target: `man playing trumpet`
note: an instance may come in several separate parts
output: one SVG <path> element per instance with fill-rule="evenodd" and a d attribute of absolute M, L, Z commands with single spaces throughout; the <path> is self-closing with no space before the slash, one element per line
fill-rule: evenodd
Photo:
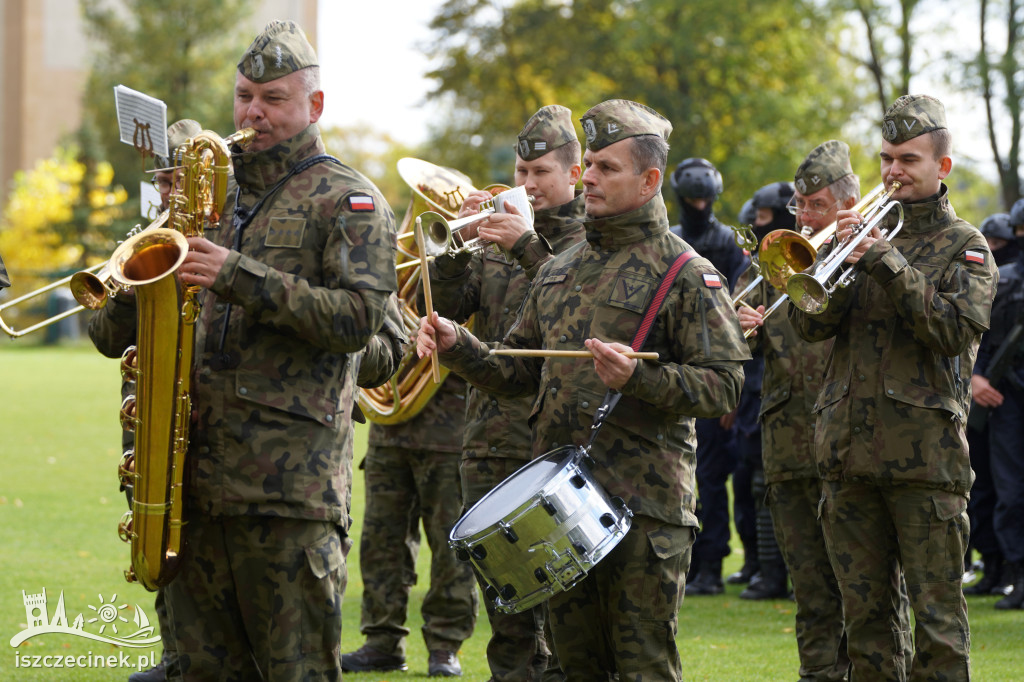
<path fill-rule="evenodd" d="M 692 249 L 671 232 L 661 192 L 671 124 L 651 108 L 625 100 L 609 100 L 590 109 L 581 120 L 587 139 L 583 173 L 586 241 L 546 262 L 535 277 L 518 318 L 501 345 L 519 348 L 565 349 L 586 346 L 594 359 L 555 359 L 491 356 L 487 345 L 436 314 L 422 321 L 417 345 L 421 356 L 440 350 L 442 361 L 479 388 L 494 393 L 536 396 L 532 416 L 534 457 L 562 444 L 587 444 L 596 412 L 610 389 L 622 393 L 615 412 L 609 415 L 591 449 L 594 476 L 612 496 L 621 497 L 634 514 L 632 526 L 612 552 L 576 586 L 551 598 L 549 612 L 554 648 L 568 680 L 608 679 L 615 671 L 623 679 L 680 680 L 682 668 L 674 640 L 695 530 L 694 495 L 695 442 L 693 416 L 717 417 L 735 408 L 742 382 L 742 361 L 750 358 L 722 277 L 706 259 L 693 255 L 679 271 L 654 322 L 645 349 L 657 351 L 662 360 L 641 362 L 624 354 L 660 282 L 673 263 Z"/>
<path fill-rule="evenodd" d="M 876 225 L 846 258 L 858 276 L 848 287 L 836 289 L 820 314 L 805 313 L 791 300 L 790 318 L 799 334 L 809 342 L 834 339 L 816 406 L 815 454 L 824 483 L 821 516 L 826 545 L 843 600 L 852 678 L 903 679 L 900 637 L 893 630 L 899 602 L 895 595 L 902 568 L 916 621 L 911 675 L 916 679 L 969 679 L 969 630 L 961 577 L 968 530 L 966 506 L 972 478 L 964 425 L 970 404 L 969 382 L 981 334 L 988 328 L 997 272 L 983 235 L 953 212 L 943 180 L 951 171 L 950 140 L 942 104 L 931 96 L 901 96 L 886 112 L 882 121 L 881 174 L 886 187 L 901 183 L 893 196 L 903 207 L 903 229 L 887 240 Z M 838 212 L 836 243 L 851 238 L 862 218 L 855 210 Z M 885 227 L 894 227 L 890 212 Z"/>
<path fill-rule="evenodd" d="M 478 235 L 502 248 L 491 247 L 471 255 L 440 256 L 431 267 L 434 305 L 439 313 L 463 323 L 472 315 L 478 337 L 486 341 L 500 341 L 512 325 L 536 271 L 546 260 L 583 240 L 584 198 L 575 188 L 581 174 L 581 148 L 568 107 L 549 105 L 538 110 L 519 133 L 516 149 L 515 181 L 533 198 L 533 223 L 517 212 L 493 213 L 479 224 Z M 460 469 L 463 503 L 467 509 L 531 459 L 529 418 L 534 396 L 507 397 L 488 393 L 471 386 L 467 398 L 467 416 Z M 539 680 L 549 664 L 549 644 L 545 641 L 543 605 L 517 614 L 497 614 L 491 601 L 485 602 L 492 633 L 486 652 L 493 681 Z M 486 191 L 470 192 L 458 216 L 462 218 L 478 212 L 480 204 L 493 197 Z"/>

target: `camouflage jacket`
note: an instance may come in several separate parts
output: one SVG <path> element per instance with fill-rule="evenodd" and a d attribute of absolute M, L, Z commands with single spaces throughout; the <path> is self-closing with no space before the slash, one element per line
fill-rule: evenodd
<path fill-rule="evenodd" d="M 988 328 L 998 271 L 981 232 L 955 215 L 944 186 L 937 198 L 904 206 L 905 220 L 901 231 L 890 241 L 878 240 L 856 266 L 861 275 L 848 287 L 838 289 L 823 314 L 809 315 L 790 305 L 790 317 L 799 334 L 812 343 L 835 337 L 816 404 L 815 452 L 820 474 L 826 480 L 858 481 L 879 484 L 920 484 L 966 494 L 973 480 L 964 425 L 970 402 L 970 378 L 981 334 Z M 896 218 L 890 213 L 889 229 Z"/>
<path fill-rule="evenodd" d="M 765 480 L 768 484 L 795 479 L 818 479 L 814 448 L 815 420 L 814 407 L 825 370 L 825 360 L 833 341 L 809 343 L 799 336 L 786 316 L 785 305 L 768 317 L 756 335 L 749 340 L 752 348 L 760 348 L 764 357 L 764 374 L 762 383 L 760 413 L 762 452 Z M 767 308 L 776 302 L 782 294 L 763 279 L 743 300 L 755 307 L 763 305 Z M 749 283 L 752 273 L 748 269 L 735 288 L 741 290 Z"/>
<path fill-rule="evenodd" d="M 345 497 L 351 481 L 351 462 L 346 458 L 355 386 L 355 365 L 348 357 L 364 348 L 382 325 L 389 295 L 396 289 L 393 212 L 375 186 L 354 169 L 330 162 L 318 163 L 292 176 L 267 199 L 240 236 L 230 217 L 241 211 L 251 210 L 297 163 L 325 151 L 316 126 L 312 125 L 293 138 L 264 151 L 235 154 L 233 161 L 238 191 L 232 185 L 221 225 L 205 234 L 213 242 L 229 248 L 238 239 L 210 290 L 203 290 L 197 332 L 193 407 L 199 419 L 190 442 L 190 502 L 199 512 L 211 515 L 270 515 L 348 523 Z"/>
<path fill-rule="evenodd" d="M 594 474 L 611 495 L 621 497 L 634 512 L 681 526 L 696 526 L 694 478 L 696 441 L 693 417 L 718 417 L 736 407 L 743 380 L 741 363 L 750 357 L 721 276 L 705 258 L 694 257 L 678 272 L 643 349 L 659 352 L 659 362 L 639 361 L 631 378 L 621 389 L 622 398 L 606 420 L 590 452 L 595 461 Z M 639 209 L 620 216 L 585 221 L 586 239 L 546 262 L 535 277 L 517 321 L 503 342 L 510 347 L 580 350 L 587 337 L 630 344 L 661 279 L 679 254 L 692 249 L 670 231 L 660 194 Z M 588 444 L 595 413 L 608 393 L 589 359 L 539 359 L 489 355 L 487 346 L 462 329 L 457 342 L 441 359 L 479 388 L 492 393 L 535 396 L 531 415 L 534 457 L 566 444 Z"/>
<path fill-rule="evenodd" d="M 368 436 L 368 445 L 398 447 L 413 450 L 427 450 L 436 452 L 457 454 L 461 452 L 466 416 L 466 397 L 467 385 L 464 379 L 450 372 L 443 380 L 441 385 L 419 413 L 406 421 L 397 424 L 387 425 L 371 423 Z"/>
<path fill-rule="evenodd" d="M 535 212 L 533 232 L 523 236 L 511 250 L 517 261 L 509 262 L 501 252 L 493 247 L 474 255 L 469 265 L 462 273 L 450 278 L 440 274 L 432 278 L 434 305 L 438 313 L 462 323 L 475 314 L 473 328 L 478 338 L 487 341 L 500 341 L 511 327 L 529 288 L 531 279 L 543 263 L 584 238 L 583 220 L 584 208 L 582 193 L 578 192 L 572 202 Z M 463 456 L 468 458 L 495 457 L 530 460 L 532 456 L 530 445 L 531 431 L 528 421 L 534 396 L 511 397 L 487 393 L 470 386 L 466 428 L 462 446 Z"/>
<path fill-rule="evenodd" d="M 96 348 L 103 356 L 111 358 L 120 358 L 125 350 L 136 343 L 137 331 L 137 307 L 133 296 L 120 295 L 108 298 L 107 303 L 91 315 L 88 325 L 88 335 Z"/>

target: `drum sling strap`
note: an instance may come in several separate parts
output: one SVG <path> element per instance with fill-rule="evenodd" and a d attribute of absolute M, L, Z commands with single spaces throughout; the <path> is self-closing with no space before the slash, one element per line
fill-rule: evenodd
<path fill-rule="evenodd" d="M 649 305 L 630 345 L 633 351 L 640 351 L 644 345 L 656 318 L 678 274 L 685 264 L 698 254 L 694 249 L 680 254 L 673 263 L 663 277 L 655 294 Z M 601 406 L 597 409 L 591 429 L 591 436 L 585 450 L 588 454 L 602 425 L 621 397 L 621 393 L 614 389 L 609 389 L 605 396 Z"/>

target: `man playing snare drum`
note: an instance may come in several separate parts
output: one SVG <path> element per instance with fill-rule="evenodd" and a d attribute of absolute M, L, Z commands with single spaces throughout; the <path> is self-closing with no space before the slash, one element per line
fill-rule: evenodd
<path fill-rule="evenodd" d="M 464 329 L 437 315 L 422 321 L 417 343 L 422 357 L 439 348 L 441 361 L 485 391 L 510 395 L 538 395 L 532 416 L 534 457 L 565 444 L 587 445 L 595 413 L 611 388 L 622 395 L 591 447 L 593 475 L 611 495 L 622 498 L 634 514 L 632 527 L 616 548 L 575 587 L 551 596 L 550 617 L 555 651 L 568 680 L 608 679 L 616 671 L 621 679 L 680 680 L 681 664 L 675 642 L 677 619 L 696 526 L 694 489 L 695 439 L 693 417 L 716 417 L 736 407 L 742 383 L 742 362 L 750 357 L 721 274 L 669 230 L 669 222 L 660 192 L 671 124 L 651 108 L 627 100 L 609 100 L 590 109 L 581 120 L 587 139 L 583 176 L 587 241 L 554 257 L 538 271 L 517 321 L 501 345 L 516 348 L 578 350 L 585 345 L 594 359 L 488 356 L 489 348 Z M 664 275 L 681 254 L 688 258 L 674 278 L 642 349 L 659 352 L 659 361 L 641 361 L 624 356 Z"/>

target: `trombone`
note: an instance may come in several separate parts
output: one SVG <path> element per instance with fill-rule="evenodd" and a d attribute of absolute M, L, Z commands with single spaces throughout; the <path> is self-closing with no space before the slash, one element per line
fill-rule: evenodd
<path fill-rule="evenodd" d="M 733 305 L 750 305 L 741 300 L 765 279 L 776 289 L 784 292 L 763 314 L 762 319 L 766 319 L 789 299 L 788 284 L 793 277 L 806 271 L 814 265 L 819 250 L 834 234 L 837 228 L 837 220 L 812 236 L 806 237 L 794 231 L 782 229 L 770 232 L 761 240 L 757 261 L 763 262 L 765 273 L 759 275 L 733 299 Z M 866 211 L 869 217 L 890 194 L 884 194 L 884 184 L 880 183 L 865 195 L 852 209 L 858 211 Z M 740 246 L 749 250 L 751 235 L 748 227 L 743 233 L 738 233 L 736 239 Z M 755 328 L 744 333 L 744 339 L 755 333 Z"/>
<path fill-rule="evenodd" d="M 839 246 L 820 262 L 813 272 L 799 273 L 790 278 L 786 285 L 787 294 L 798 308 L 809 314 L 820 314 L 827 309 L 830 298 L 837 288 L 848 286 L 855 279 L 854 264 L 847 267 L 833 283 L 829 284 L 833 276 L 843 265 L 856 248 L 891 211 L 896 210 L 898 214 L 897 224 L 890 230 L 881 230 L 883 240 L 890 240 L 902 229 L 904 218 L 903 206 L 898 200 L 890 200 L 893 194 L 903 185 L 895 180 L 888 190 L 864 213 L 862 222 Z"/>
<path fill-rule="evenodd" d="M 124 288 L 112 281 L 109 260 L 78 272 L 11 300 L 0 304 L 0 327 L 10 338 L 17 338 L 60 321 L 87 309 L 97 310 L 103 307 L 109 298 L 117 295 Z M 61 287 L 68 284 L 73 296 L 79 305 L 19 330 L 5 323 L 2 317 L 4 311 Z M 145 229 L 160 227 L 167 221 L 169 212 L 165 211 Z"/>

